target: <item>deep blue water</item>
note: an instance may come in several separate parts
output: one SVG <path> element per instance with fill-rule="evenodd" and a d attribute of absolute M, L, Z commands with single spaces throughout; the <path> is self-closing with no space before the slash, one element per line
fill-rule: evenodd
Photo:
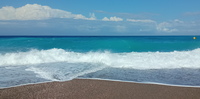
<path fill-rule="evenodd" d="M 8 87 L 25 84 L 49 81 L 64 81 L 76 78 L 91 78 L 106 79 L 127 81 L 160 83 L 177 85 L 200 86 L 200 37 L 194 40 L 192 36 L 133 36 L 115 37 L 111 36 L 103 37 L 88 36 L 80 37 L 51 37 L 47 36 L 39 37 L 7 37 L 5 36 L 0 38 L 0 87 Z"/>

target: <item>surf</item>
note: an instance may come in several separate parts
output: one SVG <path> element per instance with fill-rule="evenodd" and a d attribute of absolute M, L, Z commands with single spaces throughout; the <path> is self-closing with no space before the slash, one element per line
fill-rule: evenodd
<path fill-rule="evenodd" d="M 120 68 L 124 68 L 143 69 L 159 69 L 168 68 L 166 69 L 175 68 L 200 68 L 200 61 L 199 63 L 200 57 L 200 50 L 199 48 L 194 50 L 186 51 L 161 52 L 134 52 L 114 53 L 107 51 L 86 52 L 82 53 L 78 52 L 68 51 L 67 50 L 54 48 L 54 49 L 45 50 L 41 50 L 33 49 L 29 51 L 25 52 L 18 52 L 12 53 L 0 54 L 0 66 L 17 66 L 38 64 L 47 63 L 65 62 L 68 63 L 82 63 L 99 64 L 103 64 L 106 66 Z"/>
<path fill-rule="evenodd" d="M 183 85 L 200 86 L 199 82 L 200 58 L 200 51 L 199 44 L 200 44 L 198 39 L 194 40 L 192 38 L 184 37 L 46 37 L 25 37 L 23 38 L 17 37 L 13 38 L 0 38 L 0 69 L 2 73 L 0 75 L 0 87 L 5 87 L 18 85 L 31 83 L 35 83 L 49 81 L 65 81 L 77 78 L 87 78 L 119 80 L 125 81 L 142 82 L 148 82 L 170 84 L 179 85 Z"/>

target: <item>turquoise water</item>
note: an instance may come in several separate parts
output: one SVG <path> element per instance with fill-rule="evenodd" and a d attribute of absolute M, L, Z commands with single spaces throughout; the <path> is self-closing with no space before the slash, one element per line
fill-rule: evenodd
<path fill-rule="evenodd" d="M 178 51 L 191 50 L 199 48 L 200 44 L 200 39 L 193 40 L 192 37 L 184 36 L 186 37 L 180 37 L 176 36 L 178 37 L 1 37 L 0 40 L 1 49 L 0 50 L 1 52 L 6 51 L 27 51 L 31 49 L 45 50 L 54 48 L 61 49 L 78 52 L 100 51 L 104 51 L 107 50 L 109 51 L 118 53 L 119 52 L 152 52 L 159 51 L 163 52 Z"/>
<path fill-rule="evenodd" d="M 200 86 L 200 36 L 195 41 L 192 36 L 176 36 L 170 37 L 162 36 L 155 36 L 117 37 L 98 37 L 86 36 L 84 37 L 0 37 L 0 87 L 8 87 L 25 84 L 49 81 L 64 81 L 76 78 L 91 78 L 106 79 L 127 81 L 160 83 L 177 85 Z"/>

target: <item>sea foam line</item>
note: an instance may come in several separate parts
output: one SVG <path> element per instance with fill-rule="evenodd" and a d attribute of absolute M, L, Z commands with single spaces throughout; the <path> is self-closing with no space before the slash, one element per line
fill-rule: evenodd
<path fill-rule="evenodd" d="M 66 51 L 62 49 L 58 49 L 54 48 L 56 49 L 42 50 L 33 50 L 26 52 L 8 53 L 4 54 L 0 54 L 0 66 L 11 66 L 30 65 L 34 64 L 51 63 L 61 62 L 74 63 L 82 63 L 99 64 L 103 64 L 106 66 L 121 68 L 145 69 L 149 69 L 178 68 L 200 68 L 200 61 L 199 63 L 200 57 L 200 49 L 197 49 L 189 51 L 184 51 L 164 52 L 140 52 L 120 53 L 112 53 L 107 51 L 103 52 L 89 52 L 83 53 Z"/>

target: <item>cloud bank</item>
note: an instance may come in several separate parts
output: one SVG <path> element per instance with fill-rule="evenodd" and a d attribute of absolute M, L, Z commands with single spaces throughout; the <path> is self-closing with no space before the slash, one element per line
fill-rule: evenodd
<path fill-rule="evenodd" d="M 70 12 L 58 9 L 54 9 L 48 6 L 44 6 L 37 4 L 28 4 L 18 8 L 11 7 L 13 6 L 8 6 L 0 8 L 0 30 L 2 31 L 0 35 L 4 33 L 5 34 L 9 33 L 13 34 L 17 31 L 25 34 L 33 31 L 33 35 L 37 30 L 38 34 L 36 35 L 40 35 L 40 30 L 47 34 L 52 33 L 52 34 L 56 33 L 60 33 L 62 35 L 69 33 L 75 33 L 71 35 L 83 35 L 80 33 L 84 33 L 88 35 L 110 35 L 109 32 L 113 35 L 142 35 L 139 33 L 147 34 L 147 33 L 156 35 L 160 35 L 164 34 L 168 35 L 181 34 L 199 34 L 200 28 L 200 20 L 192 20 L 194 21 L 187 20 L 177 19 L 165 21 L 152 20 L 148 18 L 127 18 L 122 16 L 118 17 L 115 17 L 120 15 L 118 14 L 112 16 L 114 17 L 106 17 L 106 16 L 102 19 L 97 19 L 94 13 L 90 13 L 89 17 L 86 17 L 81 14 L 74 14 Z M 200 16 L 199 12 L 191 13 L 193 12 L 189 12 L 185 14 L 188 16 Z M 19 20 L 33 20 L 31 21 L 17 21 Z M 89 20 L 96 20 L 94 21 L 87 21 Z"/>
<path fill-rule="evenodd" d="M 0 20 L 39 20 L 55 18 L 68 18 L 79 19 L 90 20 L 94 20 L 96 19 L 94 14 L 90 16 L 92 17 L 90 18 L 88 18 L 80 14 L 73 14 L 70 12 L 62 10 L 56 9 L 52 9 L 52 8 L 48 6 L 44 6 L 36 4 L 27 4 L 27 5 L 17 8 L 15 8 L 11 6 L 7 6 L 0 9 Z"/>
<path fill-rule="evenodd" d="M 115 16 L 114 17 L 110 17 L 110 18 L 105 17 L 101 20 L 104 21 L 123 21 L 123 19 Z"/>
<path fill-rule="evenodd" d="M 127 19 L 127 21 L 134 22 L 138 22 L 151 23 L 155 23 L 155 21 L 147 19 L 145 20 L 139 20 L 131 19 Z"/>
<path fill-rule="evenodd" d="M 172 26 L 175 24 L 167 22 L 163 22 L 159 24 L 158 24 L 156 29 L 161 32 L 177 32 L 178 30 L 178 28 L 177 30 L 175 26 Z"/>

